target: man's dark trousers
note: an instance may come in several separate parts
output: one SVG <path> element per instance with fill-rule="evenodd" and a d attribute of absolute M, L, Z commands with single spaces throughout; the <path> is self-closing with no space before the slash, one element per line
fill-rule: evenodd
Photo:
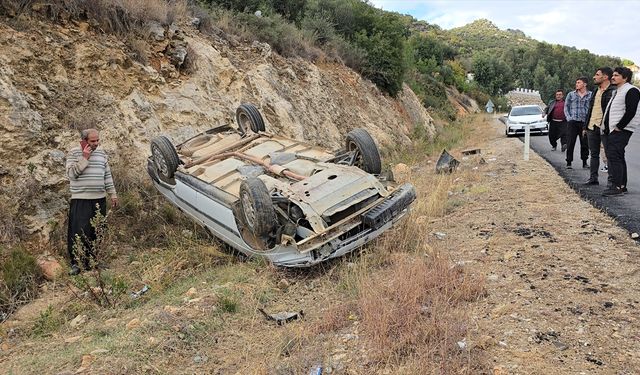
<path fill-rule="evenodd" d="M 587 130 L 587 135 L 589 150 L 591 156 L 590 161 L 590 181 L 598 181 L 598 173 L 600 162 L 600 145 L 602 144 L 605 149 L 605 155 L 606 152 L 608 136 L 604 134 L 601 134 L 599 127 L 594 127 L 594 130 Z M 608 174 L 608 186 L 613 184 L 613 179 L 611 174 Z"/>
<path fill-rule="evenodd" d="M 589 156 L 589 150 L 587 138 L 586 136 L 582 136 L 582 130 L 583 122 L 575 121 L 567 121 L 567 131 L 568 137 L 567 141 L 566 160 L 569 165 L 573 160 L 574 149 L 576 142 L 576 138 L 580 138 L 580 147 L 581 161 L 586 162 Z"/>
<path fill-rule="evenodd" d="M 615 187 L 626 187 L 627 181 L 627 168 L 625 158 L 625 148 L 627 145 L 632 134 L 632 132 L 627 130 L 622 130 L 620 131 L 612 131 L 608 136 L 607 145 L 606 149 L 607 153 L 609 173 L 612 175 L 613 183 Z"/>
<path fill-rule="evenodd" d="M 557 148 L 557 140 L 560 139 L 561 145 L 565 145 L 567 143 L 566 128 L 567 124 L 566 121 L 555 121 L 551 120 L 549 123 L 549 131 L 548 135 L 550 143 L 553 148 Z"/>
<path fill-rule="evenodd" d="M 91 223 L 91 221 L 99 211 L 102 216 L 106 216 L 106 198 L 99 199 L 72 199 L 70 203 L 69 214 L 68 220 L 69 220 L 67 243 L 71 264 L 77 266 L 80 259 L 86 268 L 90 268 L 90 258 L 95 257 L 93 243 L 96 239 L 96 232 Z M 85 249 L 76 249 L 76 235 L 80 240 L 79 244 Z"/>

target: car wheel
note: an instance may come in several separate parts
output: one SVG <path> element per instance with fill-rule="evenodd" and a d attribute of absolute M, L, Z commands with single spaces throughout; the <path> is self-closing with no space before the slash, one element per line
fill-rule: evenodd
<path fill-rule="evenodd" d="M 258 110 L 254 105 L 249 103 L 241 104 L 236 111 L 236 120 L 240 131 L 244 136 L 250 129 L 253 133 L 257 133 L 261 131 L 265 131 L 265 126 L 263 118 Z"/>
<path fill-rule="evenodd" d="M 239 194 L 240 198 L 240 206 L 244 222 L 251 231 L 258 237 L 266 237 L 273 231 L 277 223 L 275 211 L 269 192 L 263 181 L 258 178 L 248 178 L 242 181 Z"/>
<path fill-rule="evenodd" d="M 155 137 L 151 142 L 151 150 L 153 162 L 159 178 L 166 183 L 175 184 L 174 175 L 177 168 L 180 162 L 179 158 L 174 146 L 168 138 L 164 136 Z"/>
<path fill-rule="evenodd" d="M 374 140 L 366 130 L 361 128 L 356 128 L 348 133 L 346 137 L 346 148 L 347 152 L 355 152 L 354 163 L 352 164 L 367 172 L 374 174 L 381 174 L 381 160 L 378 148 L 376 145 Z"/>

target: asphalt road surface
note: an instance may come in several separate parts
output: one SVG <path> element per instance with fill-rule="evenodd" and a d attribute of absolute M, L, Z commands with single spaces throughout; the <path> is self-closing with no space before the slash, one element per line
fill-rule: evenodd
<path fill-rule="evenodd" d="M 589 178 L 589 169 L 583 169 L 580 154 L 579 140 L 576 144 L 571 170 L 566 169 L 566 158 L 565 153 L 560 151 L 560 142 L 558 141 L 558 151 L 552 151 L 547 135 L 537 135 L 531 136 L 531 148 L 551 164 L 572 188 L 576 190 L 582 197 L 614 218 L 623 227 L 631 233 L 640 233 L 640 134 L 633 133 L 626 148 L 626 156 L 628 179 L 628 193 L 622 196 L 604 197 L 600 194 L 606 189 L 607 173 L 599 171 L 599 186 L 591 185 L 587 186 L 582 184 Z M 503 129 L 505 125 L 497 120 L 496 124 Z M 524 137 L 519 138 L 524 142 Z"/>

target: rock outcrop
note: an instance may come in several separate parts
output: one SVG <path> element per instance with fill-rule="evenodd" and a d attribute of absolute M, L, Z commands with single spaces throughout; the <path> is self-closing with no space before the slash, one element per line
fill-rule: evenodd
<path fill-rule="evenodd" d="M 218 124 L 234 123 L 235 110 L 243 102 L 253 102 L 265 118 L 267 131 L 308 141 L 334 149 L 340 146 L 346 133 L 357 126 L 368 129 L 382 148 L 400 146 L 409 142 L 408 135 L 417 123 L 433 132 L 432 120 L 413 92 L 406 85 L 396 100 L 383 94 L 372 84 L 347 67 L 331 63 L 313 63 L 300 59 L 286 59 L 271 51 L 270 45 L 259 43 L 230 43 L 223 38 L 203 35 L 190 25 L 168 27 L 163 34 L 156 24 L 149 42 L 151 50 L 147 65 L 134 61 L 126 45 L 114 36 L 103 34 L 84 23 L 60 25 L 34 20 L 18 30 L 0 21 L 0 131 L 0 181 L 3 196 L 7 197 L 20 191 L 22 185 L 30 183 L 38 186 L 38 193 L 30 197 L 28 208 L 21 211 L 29 232 L 46 232 L 47 222 L 64 212 L 68 195 L 64 170 L 64 157 L 67 150 L 78 142 L 78 130 L 89 126 L 100 128 L 102 143 L 112 157 L 112 163 L 123 163 L 143 173 L 150 139 L 160 134 L 170 135 L 177 143 Z M 186 73 L 181 67 L 189 59 L 194 65 Z"/>

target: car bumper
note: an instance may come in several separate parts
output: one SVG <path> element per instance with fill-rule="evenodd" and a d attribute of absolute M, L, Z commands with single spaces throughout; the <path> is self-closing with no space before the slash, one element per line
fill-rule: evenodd
<path fill-rule="evenodd" d="M 507 125 L 507 135 L 525 135 L 525 125 Z M 548 125 L 531 125 L 529 128 L 531 134 L 548 134 L 549 130 Z"/>

